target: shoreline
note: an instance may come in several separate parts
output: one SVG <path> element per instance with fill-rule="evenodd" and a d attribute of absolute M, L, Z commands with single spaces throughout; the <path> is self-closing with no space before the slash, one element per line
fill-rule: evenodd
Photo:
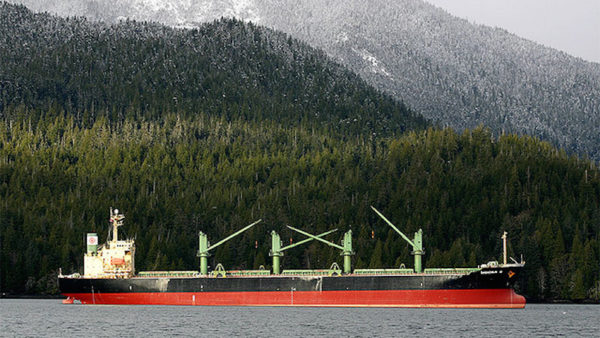
<path fill-rule="evenodd" d="M 64 296 L 59 294 L 55 295 L 29 295 L 9 294 L 0 294 L 0 299 L 64 299 L 68 298 Z"/>

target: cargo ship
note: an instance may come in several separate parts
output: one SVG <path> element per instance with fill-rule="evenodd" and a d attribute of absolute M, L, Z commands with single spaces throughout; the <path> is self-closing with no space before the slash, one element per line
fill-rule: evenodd
<path fill-rule="evenodd" d="M 87 235 L 87 251 L 84 256 L 84 274 L 58 275 L 59 290 L 67 298 L 64 303 L 105 304 L 255 306 L 368 307 L 485 308 L 525 308 L 525 298 L 514 291 L 513 286 L 524 265 L 524 261 L 507 263 L 506 244 L 506 232 L 503 236 L 503 264 L 494 261 L 471 268 L 445 268 L 423 269 L 422 264 L 423 249 L 422 230 L 416 231 L 412 240 L 405 235 L 381 213 L 372 207 L 379 216 L 413 247 L 414 268 L 366 269 L 352 269 L 352 231 L 345 232 L 340 245 L 323 238 L 337 230 L 333 230 L 316 235 L 288 226 L 292 230 L 304 235 L 306 239 L 284 246 L 277 232 L 271 232 L 272 244 L 270 255 L 272 259 L 272 269 L 244 270 L 227 271 L 220 263 L 209 272 L 208 259 L 210 251 L 257 224 L 259 220 L 234 233 L 213 245 L 209 242 L 206 234 L 200 231 L 198 256 L 200 260 L 200 271 L 135 271 L 135 240 L 119 240 L 118 228 L 123 225 L 124 216 L 111 208 L 112 239 L 99 247 L 97 234 L 91 233 Z M 329 269 L 305 270 L 280 270 L 280 261 L 284 251 L 311 241 L 318 241 L 339 249 L 343 258 L 343 268 L 334 263 Z"/>

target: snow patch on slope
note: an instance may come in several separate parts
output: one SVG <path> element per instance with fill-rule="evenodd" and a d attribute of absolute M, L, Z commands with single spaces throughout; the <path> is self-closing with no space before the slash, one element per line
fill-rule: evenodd
<path fill-rule="evenodd" d="M 346 32 L 342 32 L 338 34 L 336 39 L 336 43 L 343 43 L 349 41 L 349 38 L 347 33 Z"/>
<path fill-rule="evenodd" d="M 388 77 L 389 78 L 393 78 L 391 74 L 381 65 L 380 66 L 380 61 L 371 53 L 367 50 L 366 49 L 362 49 L 358 50 L 353 48 L 354 53 L 355 52 L 362 57 L 363 60 L 367 62 L 370 66 L 370 71 L 373 73 L 378 74 L 382 74 Z"/>

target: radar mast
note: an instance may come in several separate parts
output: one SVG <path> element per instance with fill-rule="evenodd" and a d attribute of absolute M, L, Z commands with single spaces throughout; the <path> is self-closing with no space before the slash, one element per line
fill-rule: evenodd
<path fill-rule="evenodd" d="M 111 207 L 111 210 L 110 215 L 111 213 L 110 222 L 112 223 L 113 227 L 113 236 L 112 243 L 117 243 L 118 239 L 118 227 L 123 225 L 123 219 L 126 217 L 122 214 L 119 214 L 119 210 L 118 209 L 114 209 L 114 211 Z"/>

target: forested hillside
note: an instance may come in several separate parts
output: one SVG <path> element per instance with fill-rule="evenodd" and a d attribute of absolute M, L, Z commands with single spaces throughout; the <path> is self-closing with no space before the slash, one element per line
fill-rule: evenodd
<path fill-rule="evenodd" d="M 330 131 L 345 134 L 393 135 L 407 129 L 420 128 L 426 125 L 425 119 L 413 114 L 402 104 L 368 86 L 354 74 L 329 60 L 323 53 L 275 31 L 232 20 L 226 20 L 205 25 L 195 30 L 174 29 L 159 25 L 128 22 L 115 25 L 88 22 L 84 19 L 63 19 L 45 14 L 35 14 L 24 7 L 0 3 L 0 114 L 18 114 L 20 107 L 34 108 L 27 113 L 37 115 L 65 111 L 74 114 L 78 123 L 91 123 L 99 116 L 106 116 L 110 121 L 122 120 L 125 116 L 154 119 L 169 111 L 186 115 L 205 114 L 260 121 L 271 120 L 288 125 L 302 125 L 306 127 L 327 127 Z"/>
<path fill-rule="evenodd" d="M 459 130 L 475 127 L 482 123 L 490 127 L 495 133 L 512 132 L 539 137 L 573 153 L 600 159 L 600 64 L 587 62 L 514 35 L 500 29 L 477 25 L 455 17 L 421 0 L 343 0 L 201 0 L 195 1 L 171 0 L 126 0 L 117 2 L 110 0 L 11 0 L 26 4 L 37 10 L 47 10 L 64 15 L 80 15 L 112 23 L 127 18 L 155 21 L 178 27 L 192 27 L 223 16 L 244 19 L 285 32 L 323 50 L 375 86 L 393 95 L 426 117 Z"/>
<path fill-rule="evenodd" d="M 315 233 L 339 227 L 332 239 L 351 227 L 354 234 L 354 267 L 395 267 L 412 262 L 409 247 L 369 209 L 372 204 L 408 233 L 424 228 L 427 267 L 471 266 L 500 258 L 502 231 L 510 232 L 509 255 L 528 261 L 519 292 L 536 299 L 599 299 L 600 172 L 593 162 L 572 157 L 537 139 L 509 134 L 496 137 L 483 127 L 462 133 L 431 128 L 403 105 L 376 91 L 318 52 L 279 33 L 226 19 L 190 31 L 128 21 L 115 26 L 34 14 L 24 8 L 4 4 L 0 6 L 1 119 L 0 124 L 0 290 L 11 293 L 55 293 L 58 268 L 66 272 L 81 271 L 85 232 L 99 232 L 101 240 L 107 237 L 109 207 L 120 208 L 126 215 L 125 235 L 137 238 L 136 269 L 197 269 L 197 231 L 204 231 L 214 241 L 261 217 L 264 221 L 248 232 L 216 250 L 210 266 L 221 261 L 227 269 L 269 266 L 270 230 L 278 230 L 284 239 L 300 240 L 284 226 L 291 225 Z M 340 259 L 339 253 L 316 242 L 289 251 L 283 259 L 284 268 L 325 267 Z"/>
<path fill-rule="evenodd" d="M 315 233 L 334 228 L 341 229 L 332 239 L 351 227 L 357 253 L 352 262 L 356 268 L 413 266 L 409 247 L 369 209 L 374 204 L 407 233 L 424 228 L 427 267 L 471 266 L 501 257 L 501 231 L 509 231 L 509 254 L 518 259 L 522 253 L 528 264 L 519 291 L 530 297 L 545 299 L 580 299 L 598 297 L 598 238 L 600 223 L 600 174 L 596 165 L 569 156 L 536 139 L 508 135 L 495 139 L 484 128 L 458 134 L 449 129 L 413 132 L 398 138 L 373 141 L 366 136 L 345 140 L 298 127 L 286 127 L 272 122 L 260 123 L 201 116 L 190 118 L 170 114 L 158 122 L 128 120 L 117 125 L 100 118 L 89 128 L 79 127 L 73 118 L 56 117 L 31 126 L 28 119 L 2 122 L 0 128 L 0 218 L 2 290 L 13 292 L 55 292 L 56 273 L 59 266 L 66 272 L 81 271 L 85 232 L 98 232 L 103 240 L 107 237 L 109 206 L 120 208 L 127 217 L 123 232 L 137 240 L 136 262 L 139 269 L 197 269 L 197 234 L 201 229 L 214 241 L 261 217 L 264 221 L 237 239 L 217 249 L 211 265 L 221 261 L 227 269 L 269 266 L 270 230 L 278 230 L 284 238 L 302 239 L 284 228 L 287 224 Z M 282 260 L 285 268 L 326 267 L 340 259 L 339 252 L 317 242 L 291 250 Z"/>

